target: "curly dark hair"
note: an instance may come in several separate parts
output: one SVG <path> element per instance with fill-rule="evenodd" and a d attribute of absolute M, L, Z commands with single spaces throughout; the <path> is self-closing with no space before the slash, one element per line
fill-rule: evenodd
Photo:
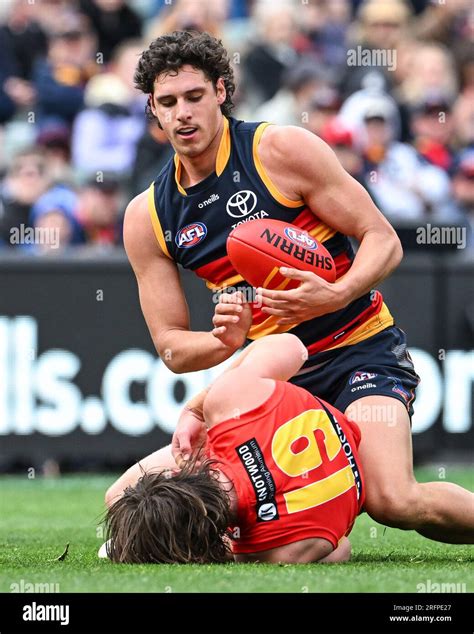
<path fill-rule="evenodd" d="M 226 99 L 221 105 L 221 111 L 225 116 L 229 116 L 233 107 L 232 97 L 235 90 L 234 75 L 227 52 L 221 41 L 206 32 L 188 31 L 175 31 L 156 38 L 142 54 L 139 60 L 134 76 L 135 86 L 146 94 L 152 95 L 154 83 L 157 76 L 164 72 L 176 74 L 182 66 L 187 64 L 203 71 L 207 79 L 211 81 L 215 89 L 219 78 L 223 79 L 226 91 Z M 149 101 L 146 107 L 147 117 L 151 120 L 156 119 L 151 110 Z"/>
<path fill-rule="evenodd" d="M 126 488 L 122 497 L 113 503 L 107 511 L 104 519 L 108 541 L 107 554 L 112 561 L 119 563 L 223 563 L 229 559 L 228 530 L 231 520 L 230 504 L 228 495 L 219 484 L 214 466 L 215 461 L 207 460 L 198 468 L 194 468 L 192 461 L 174 476 L 167 470 L 156 473 L 145 472 L 134 487 Z"/>

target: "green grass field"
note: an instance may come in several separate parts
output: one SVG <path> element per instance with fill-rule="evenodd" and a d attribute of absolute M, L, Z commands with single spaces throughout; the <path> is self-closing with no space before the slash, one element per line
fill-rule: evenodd
<path fill-rule="evenodd" d="M 470 546 L 452 546 L 427 540 L 413 532 L 403 532 L 376 524 L 365 514 L 358 519 L 351 535 L 353 557 L 350 563 L 334 565 L 293 565 L 277 566 L 254 564 L 235 564 L 208 566 L 148 565 L 115 565 L 97 558 L 97 550 L 104 540 L 98 523 L 103 510 L 103 495 L 114 476 L 70 476 L 57 479 L 30 478 L 24 477 L 0 477 L 0 592 L 10 592 L 13 584 L 58 584 L 59 592 L 248 592 L 418 592 L 417 584 L 447 583 L 464 584 L 467 592 L 474 591 L 472 568 L 473 554 Z M 447 467 L 445 478 L 473 490 L 474 469 Z M 433 469 L 421 469 L 416 472 L 419 481 L 437 480 L 438 472 Z M 71 543 L 68 555 L 62 562 L 55 559 L 62 553 L 67 542 Z"/>

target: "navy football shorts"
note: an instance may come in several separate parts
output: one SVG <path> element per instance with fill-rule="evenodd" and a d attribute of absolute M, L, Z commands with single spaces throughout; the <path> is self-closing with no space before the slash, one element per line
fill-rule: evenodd
<path fill-rule="evenodd" d="M 395 398 L 401 401 L 406 407 L 411 418 L 413 411 L 413 403 L 415 399 L 415 390 L 420 380 L 414 369 L 412 360 L 407 350 L 405 333 L 398 327 L 392 326 L 356 344 L 318 353 L 310 358 L 304 368 L 291 378 L 290 382 L 306 389 L 314 395 L 328 402 L 343 412 L 353 402 L 362 397 L 373 395 L 381 395 Z"/>

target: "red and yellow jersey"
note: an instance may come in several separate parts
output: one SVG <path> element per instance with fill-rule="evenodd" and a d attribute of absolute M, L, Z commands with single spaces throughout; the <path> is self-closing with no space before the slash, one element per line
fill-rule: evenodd
<path fill-rule="evenodd" d="M 308 538 L 325 538 L 336 548 L 341 538 L 350 532 L 364 500 L 362 475 L 357 453 L 361 433 L 356 424 L 330 405 L 314 397 L 303 389 L 283 381 L 275 381 L 275 391 L 262 405 L 240 416 L 218 423 L 209 430 L 209 454 L 222 462 L 219 467 L 234 483 L 238 501 L 237 523 L 233 530 L 233 552 L 238 553 L 258 552 Z"/>

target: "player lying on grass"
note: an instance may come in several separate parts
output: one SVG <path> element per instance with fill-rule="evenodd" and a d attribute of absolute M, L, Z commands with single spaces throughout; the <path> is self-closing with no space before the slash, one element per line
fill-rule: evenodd
<path fill-rule="evenodd" d="M 222 562 L 230 557 L 229 545 L 236 561 L 248 561 L 297 563 L 345 561 L 350 558 L 350 545 L 347 537 L 363 504 L 362 476 L 357 455 L 360 433 L 358 427 L 334 408 L 312 396 L 308 391 L 286 382 L 304 363 L 307 353 L 301 341 L 292 334 L 271 335 L 251 344 L 213 384 L 189 402 L 182 413 L 171 445 L 152 454 L 126 472 L 107 492 L 107 553 L 114 562 L 197 563 Z"/>

